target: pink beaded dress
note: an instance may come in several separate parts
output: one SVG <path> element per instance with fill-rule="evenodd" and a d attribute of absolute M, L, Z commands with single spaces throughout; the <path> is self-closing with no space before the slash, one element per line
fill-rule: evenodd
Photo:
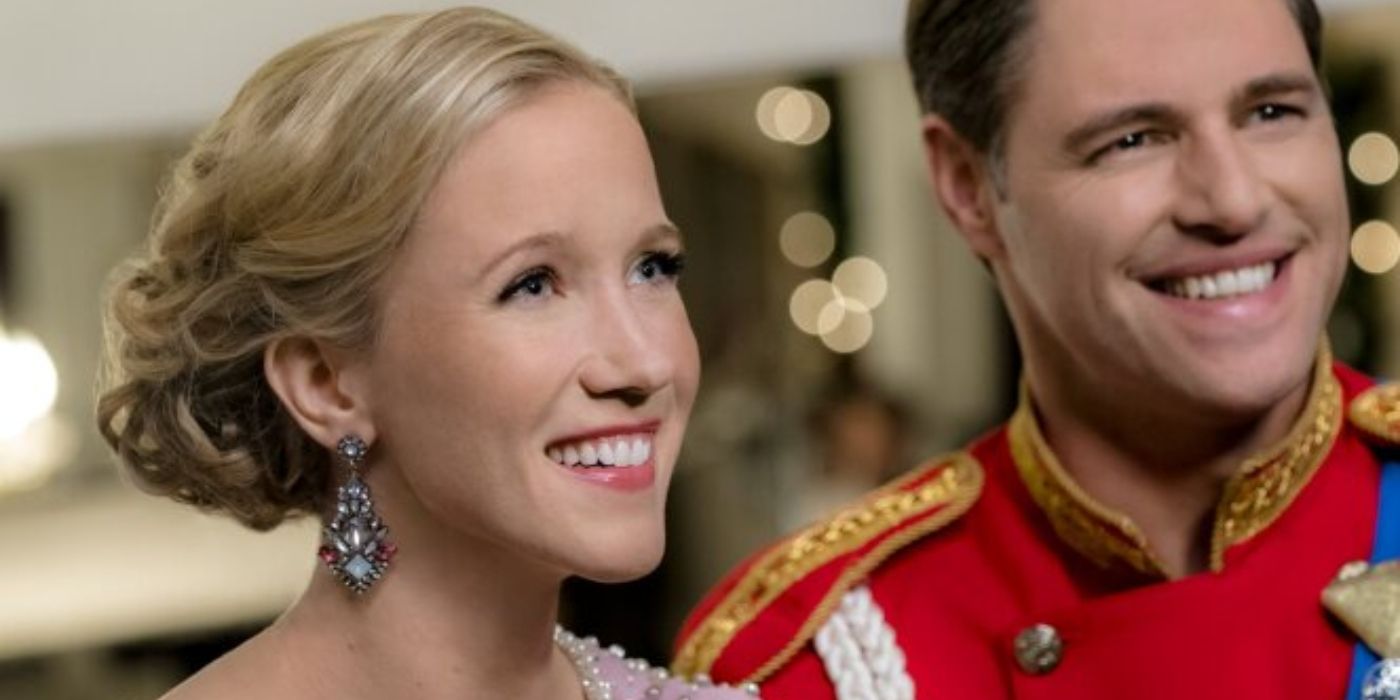
<path fill-rule="evenodd" d="M 759 697 L 757 686 L 737 687 L 712 683 L 703 676 L 688 680 L 672 676 L 663 668 L 653 667 L 643 660 L 627 658 L 623 649 L 617 645 L 605 649 L 592 637 L 580 638 L 561 628 L 556 628 L 556 641 L 577 668 L 588 700 L 752 700 Z"/>

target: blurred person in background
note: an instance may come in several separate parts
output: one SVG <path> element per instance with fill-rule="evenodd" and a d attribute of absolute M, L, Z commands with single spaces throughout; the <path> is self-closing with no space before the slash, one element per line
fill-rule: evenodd
<path fill-rule="evenodd" d="M 1025 363 L 1020 405 L 1009 421 L 958 453 L 934 459 L 839 514 L 758 554 L 725 579 L 697 609 L 680 638 L 676 669 L 760 683 L 767 698 L 830 698 L 1400 698 L 1400 560 L 1400 526 L 1400 385 L 1379 385 L 1331 358 L 1323 330 L 1346 270 L 1349 221 L 1338 139 L 1319 72 L 1321 21 L 1313 0 L 913 0 L 906 27 L 907 55 L 924 116 L 923 135 L 934 194 L 967 244 L 987 264 L 1006 302 Z"/>
<path fill-rule="evenodd" d="M 567 576 L 618 582 L 643 576 L 662 556 L 664 498 L 699 380 L 698 353 L 675 280 L 682 267 L 682 239 L 662 208 L 650 155 L 625 80 L 561 41 L 497 12 L 469 8 L 367 20 L 308 39 L 265 63 L 177 165 L 156 217 L 148 252 L 115 276 L 108 311 L 108 361 L 98 409 L 100 430 L 137 482 L 146 489 L 264 530 L 303 514 L 325 521 L 320 566 L 302 596 L 275 623 L 171 692 L 171 698 L 739 698 L 740 689 L 694 686 L 555 627 L 560 585 Z"/>
<path fill-rule="evenodd" d="M 904 403 L 864 379 L 840 380 L 815 407 L 808 419 L 806 432 L 811 449 L 801 451 L 805 461 L 797 469 L 792 497 L 787 502 L 782 524 L 787 529 L 799 528 L 827 515 L 898 474 L 907 466 L 906 455 L 909 433 L 909 412 Z"/>

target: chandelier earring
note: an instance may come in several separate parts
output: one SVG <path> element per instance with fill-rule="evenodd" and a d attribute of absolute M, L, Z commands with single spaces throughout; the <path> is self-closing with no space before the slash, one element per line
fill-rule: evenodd
<path fill-rule="evenodd" d="M 322 533 L 322 545 L 318 552 L 321 559 L 343 584 L 356 594 L 364 593 L 384 576 L 397 550 L 396 546 L 388 541 L 388 529 L 375 510 L 369 488 L 362 478 L 363 465 L 370 447 L 359 437 L 350 433 L 337 442 L 336 454 L 348 471 L 348 480 L 339 488 L 333 517 Z"/>

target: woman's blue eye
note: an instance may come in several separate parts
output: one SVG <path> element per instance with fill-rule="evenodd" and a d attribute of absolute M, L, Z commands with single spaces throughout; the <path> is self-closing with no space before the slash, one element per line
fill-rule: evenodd
<path fill-rule="evenodd" d="M 673 280 L 679 277 L 684 268 L 684 255 L 679 253 L 665 253 L 658 252 L 648 254 L 639 262 L 634 272 L 634 281 L 645 283 L 654 283 Z"/>
<path fill-rule="evenodd" d="M 505 302 L 518 298 L 532 298 L 546 296 L 554 291 L 554 277 L 548 269 L 538 268 L 527 272 L 519 277 L 504 289 L 498 297 L 498 301 Z"/>

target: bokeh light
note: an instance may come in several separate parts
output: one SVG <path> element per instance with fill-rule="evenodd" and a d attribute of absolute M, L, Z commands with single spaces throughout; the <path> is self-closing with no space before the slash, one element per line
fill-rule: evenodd
<path fill-rule="evenodd" d="M 783 86 L 768 89 L 760 98 L 756 108 L 756 120 L 761 131 L 771 140 L 799 145 L 809 145 L 822 139 L 829 130 L 831 122 L 830 108 L 824 99 L 812 91 Z"/>
<path fill-rule="evenodd" d="M 802 331 L 810 335 L 821 335 L 823 331 L 822 320 L 824 311 L 830 304 L 840 301 L 840 296 L 835 287 L 828 280 L 814 279 L 802 283 L 794 290 L 789 303 L 789 311 L 794 324 Z"/>
<path fill-rule="evenodd" d="M 804 211 L 793 215 L 781 226 L 779 240 L 780 248 L 785 257 L 796 266 L 807 268 L 814 267 L 823 263 L 830 257 L 835 248 L 836 238 L 834 228 L 826 217 L 814 212 Z"/>
<path fill-rule="evenodd" d="M 1351 243 L 1351 257 L 1356 266 L 1366 272 L 1377 275 L 1384 274 L 1395 268 L 1400 262 L 1400 233 L 1387 222 L 1376 220 L 1361 224 L 1352 236 Z"/>
<path fill-rule="evenodd" d="M 847 259 L 837 266 L 832 278 L 832 282 L 843 297 L 857 301 L 868 309 L 874 309 L 884 301 L 888 290 L 888 281 L 886 273 L 880 264 L 868 257 L 858 256 Z"/>
<path fill-rule="evenodd" d="M 836 353 L 849 354 L 863 349 L 873 337 L 874 323 L 870 310 L 857 300 L 846 298 L 841 298 L 828 304 L 822 311 L 819 325 L 822 330 L 820 337 L 825 346 Z"/>
<path fill-rule="evenodd" d="M 0 439 L 14 438 L 52 409 L 58 393 L 58 376 L 51 358 L 38 340 L 26 334 L 6 335 L 0 330 L 0 396 Z"/>
<path fill-rule="evenodd" d="M 1348 150 L 1348 165 L 1354 177 L 1365 184 L 1372 185 L 1382 185 L 1393 179 L 1400 170 L 1400 150 L 1392 138 L 1380 132 L 1369 132 L 1357 138 Z"/>

